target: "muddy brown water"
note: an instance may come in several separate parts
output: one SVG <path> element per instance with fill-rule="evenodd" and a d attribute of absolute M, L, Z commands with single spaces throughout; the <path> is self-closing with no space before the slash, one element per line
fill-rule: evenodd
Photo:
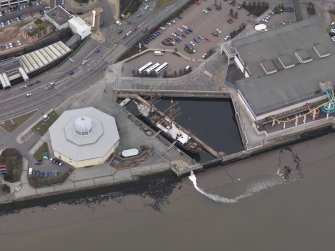
<path fill-rule="evenodd" d="M 219 203 L 199 193 L 187 177 L 175 182 L 167 176 L 160 176 L 155 184 L 149 182 L 147 189 L 152 192 L 136 192 L 136 186 L 129 195 L 111 196 L 104 194 L 70 201 L 72 203 L 58 203 L 43 207 L 31 207 L 0 217 L 0 250 L 156 250 L 333 250 L 335 242 L 334 236 L 335 216 L 335 174 L 334 157 L 335 134 L 331 134 L 290 147 L 269 152 L 225 167 L 215 168 L 196 175 L 199 187 L 206 192 L 219 198 L 228 198 L 233 199 L 249 192 L 250 196 L 242 198 L 235 203 Z M 291 171 L 286 182 L 277 173 L 282 174 L 288 167 Z M 164 188 L 169 191 L 160 191 Z"/>

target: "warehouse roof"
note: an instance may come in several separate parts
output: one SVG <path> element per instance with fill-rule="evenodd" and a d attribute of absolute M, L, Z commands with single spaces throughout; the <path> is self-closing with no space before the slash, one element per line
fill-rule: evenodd
<path fill-rule="evenodd" d="M 299 64 L 293 67 L 270 75 L 246 78 L 237 82 L 237 86 L 254 114 L 254 115 L 258 116 L 272 111 L 317 97 L 323 95 L 318 83 L 328 80 L 335 82 L 335 78 L 333 66 L 335 65 L 335 55 L 331 55 L 331 56 L 304 64 Z"/>
<path fill-rule="evenodd" d="M 308 19 L 303 21 L 291 24 L 280 28 L 246 37 L 232 42 L 232 44 L 242 62 L 245 64 L 246 68 L 251 76 L 257 76 L 266 75 L 260 64 L 263 61 L 272 60 L 278 71 L 285 69 L 278 59 L 284 55 L 294 61 L 297 56 L 303 61 L 307 62 L 308 61 L 318 59 L 323 55 L 335 54 L 335 49 L 328 35 L 325 31 L 315 19 Z"/>

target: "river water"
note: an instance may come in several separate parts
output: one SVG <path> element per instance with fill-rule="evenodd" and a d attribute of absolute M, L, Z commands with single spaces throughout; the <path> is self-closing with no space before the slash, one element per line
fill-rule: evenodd
<path fill-rule="evenodd" d="M 335 176 L 334 157 L 335 133 L 285 148 L 262 154 L 224 167 L 214 168 L 196 175 L 197 184 L 202 193 L 196 190 L 191 180 L 187 177 L 179 180 L 169 173 L 145 180 L 145 186 L 131 185 L 127 193 L 104 193 L 84 198 L 69 200 L 65 203 L 56 203 L 48 206 L 28 208 L 0 216 L 0 250 L 144 250 L 302 250 L 333 250 L 335 245 L 334 231 L 335 223 Z M 286 182 L 281 175 L 288 168 L 290 172 Z"/>

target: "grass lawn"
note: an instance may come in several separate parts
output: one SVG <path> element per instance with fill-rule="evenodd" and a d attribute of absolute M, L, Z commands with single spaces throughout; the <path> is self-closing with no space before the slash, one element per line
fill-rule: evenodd
<path fill-rule="evenodd" d="M 3 125 L 1 126 L 9 133 L 13 132 L 16 129 L 22 124 L 36 112 L 37 111 L 33 111 L 33 112 L 28 113 L 18 117 L 16 117 L 10 120 L 5 121 Z"/>
<path fill-rule="evenodd" d="M 89 0 L 74 0 L 75 2 L 80 3 L 84 3 L 85 4 L 89 2 Z"/>
<path fill-rule="evenodd" d="M 173 1 L 171 0 L 158 0 L 156 5 L 156 9 L 162 8 L 163 7 L 167 5 Z"/>
<path fill-rule="evenodd" d="M 0 196 L 6 195 L 6 194 L 10 193 L 10 189 L 8 185 L 4 184 L 3 184 L 1 185 L 0 186 Z"/>
<path fill-rule="evenodd" d="M 45 120 L 43 119 L 35 125 L 32 129 L 38 134 L 42 136 L 47 132 L 49 127 L 56 121 L 59 116 L 58 115 L 55 111 L 52 111 L 52 112 L 48 114 L 48 119 Z"/>
<path fill-rule="evenodd" d="M 34 158 L 37 159 L 42 159 L 43 157 L 43 153 L 45 152 L 49 152 L 48 145 L 45 141 L 37 150 L 33 155 Z"/>
<path fill-rule="evenodd" d="M 54 185 L 57 184 L 62 183 L 69 177 L 70 173 L 66 172 L 62 174 L 61 174 L 58 176 L 54 176 L 46 178 L 39 176 L 35 176 L 29 175 L 28 180 L 31 187 L 37 188 Z"/>
<path fill-rule="evenodd" d="M 5 165 L 6 166 L 7 172 L 4 176 L 4 180 L 11 182 L 16 182 L 20 180 L 22 171 L 22 156 L 18 150 L 13 148 L 6 148 L 1 154 L 0 159 L 0 163 Z"/>

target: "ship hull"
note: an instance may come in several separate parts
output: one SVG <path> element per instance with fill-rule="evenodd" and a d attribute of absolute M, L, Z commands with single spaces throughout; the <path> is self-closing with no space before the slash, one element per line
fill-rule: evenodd
<path fill-rule="evenodd" d="M 175 141 L 176 139 L 173 138 L 169 133 L 165 132 L 158 127 L 155 122 L 151 120 L 149 116 L 144 116 L 142 113 L 142 117 L 144 117 L 147 122 L 158 131 L 161 130 L 161 134 L 163 135 L 171 141 Z M 199 152 L 201 148 L 199 147 L 195 148 L 197 149 L 192 149 L 188 147 L 184 144 L 177 140 L 176 145 L 180 148 L 186 152 L 190 153 L 191 154 L 195 154 L 199 153 Z"/>

